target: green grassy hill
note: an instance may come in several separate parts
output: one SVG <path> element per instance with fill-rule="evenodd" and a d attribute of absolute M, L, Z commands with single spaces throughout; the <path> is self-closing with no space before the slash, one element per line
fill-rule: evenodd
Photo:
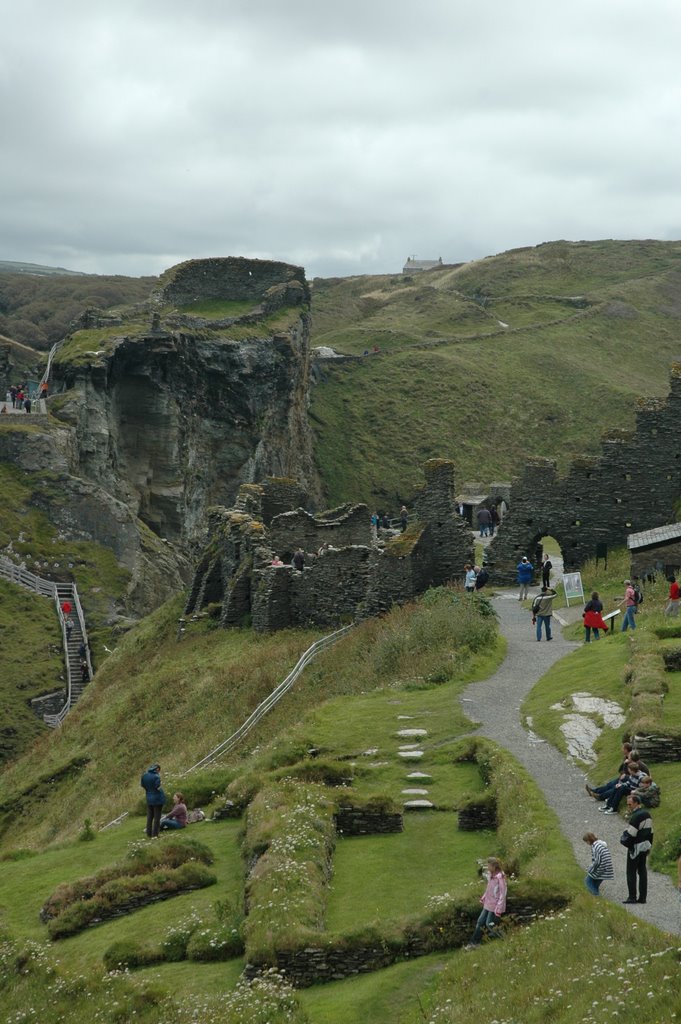
<path fill-rule="evenodd" d="M 458 761 L 469 725 L 454 698 L 468 680 L 491 673 L 504 652 L 486 618 L 467 621 L 464 634 L 445 594 L 362 624 L 312 666 L 248 741 L 218 766 L 192 777 L 180 773 L 225 736 L 286 672 L 316 634 L 299 630 L 258 638 L 248 630 L 222 631 L 208 617 L 192 624 L 181 642 L 175 638 L 180 601 L 169 603 L 125 636 L 64 728 L 44 739 L 0 776 L 2 845 L 0 881 L 0 960 L 5 968 L 3 998 L 8 1015 L 32 1005 L 45 1024 L 55 1024 L 67 1009 L 73 1024 L 92 1020 L 87 994 L 98 1000 L 97 1020 L 107 1024 L 127 1019 L 184 1024 L 198 1005 L 215 1024 L 361 1024 L 413 1024 L 422 1019 L 459 1024 L 472 1018 L 579 1023 L 588 1018 L 595 1001 L 618 1008 L 632 993 L 612 977 L 643 971 L 656 1002 L 640 999 L 636 1016 L 645 1024 L 669 1018 L 675 1006 L 676 942 L 638 921 L 633 952 L 630 917 L 615 904 L 588 899 L 571 851 L 534 785 L 515 763 L 491 752 L 482 776 L 470 761 Z M 237 988 L 244 955 L 217 962 L 210 955 L 140 966 L 124 977 L 103 975 L 102 957 L 177 947 L 183 927 L 199 937 L 220 934 L 219 916 L 243 906 L 245 857 L 279 843 L 284 861 L 263 902 L 256 887 L 266 883 L 266 857 L 249 881 L 251 917 L 266 915 L 253 942 L 264 942 L 267 919 L 294 942 L 300 911 L 293 865 L 308 854 L 319 820 L 315 792 L 352 800 L 399 800 L 406 767 L 395 760 L 401 715 L 428 727 L 423 767 L 435 777 L 430 789 L 440 811 L 406 818 L 404 834 L 338 839 L 323 913 L 324 933 L 351 946 L 368 938 L 388 944 L 438 906 L 476 907 L 480 887 L 475 878 L 475 860 L 494 851 L 516 861 L 519 880 L 535 892 L 559 878 L 570 896 L 570 906 L 473 954 L 441 949 L 360 977 L 286 993 L 273 981 L 266 996 Z M 138 848 L 142 827 L 138 777 L 148 761 L 160 758 L 166 791 L 182 786 L 192 804 L 221 807 L 224 791 L 236 800 L 269 794 L 256 816 L 192 826 L 190 834 L 210 850 L 215 884 L 146 907 L 44 946 L 47 931 L 37 912 L 56 887 L 118 864 Z M 554 739 L 557 713 L 546 708 L 583 685 L 583 671 L 598 680 L 598 693 L 626 701 L 622 680 L 629 654 L 628 637 L 616 637 L 563 660 L 538 684 L 529 706 L 536 730 Z M 483 799 L 494 774 L 504 827 L 498 832 L 457 833 L 452 810 L 468 800 Z M 675 769 L 660 770 L 669 804 L 655 816 L 660 837 L 657 867 L 673 870 Z M 132 812 L 124 822 L 83 842 L 84 818 L 98 825 L 125 810 Z M 608 771 L 616 750 L 617 734 L 605 732 L 594 777 Z M 661 596 L 650 593 L 643 634 L 651 641 L 661 618 L 656 608 Z M 271 795 L 283 798 L 300 786 L 304 803 L 279 809 Z M 343 776 L 347 788 L 320 787 L 314 779 L 338 782 Z M 313 831 L 305 831 L 304 806 L 313 808 Z M 308 879 L 305 898 L 322 900 Z M 171 996 L 181 989 L 185 1008 Z M 674 727 L 679 712 L 670 704 Z"/>
<path fill-rule="evenodd" d="M 450 457 L 457 463 L 459 480 L 510 479 L 530 454 L 556 458 L 563 467 L 573 454 L 596 452 L 602 429 L 634 426 L 636 397 L 667 394 L 669 363 L 681 354 L 680 320 L 681 242 L 556 242 L 416 275 L 315 280 L 313 294 L 313 342 L 359 358 L 351 361 L 321 363 L 322 380 L 313 390 L 311 418 L 316 437 L 317 464 L 331 503 L 356 499 L 391 508 L 408 499 L 420 482 L 420 464 L 429 457 Z"/>

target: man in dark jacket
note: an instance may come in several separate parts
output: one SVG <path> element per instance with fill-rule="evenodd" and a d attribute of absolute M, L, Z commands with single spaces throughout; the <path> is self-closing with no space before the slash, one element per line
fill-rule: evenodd
<path fill-rule="evenodd" d="M 153 763 L 141 777 L 141 785 L 146 794 L 147 811 L 146 832 L 148 838 L 158 838 L 162 808 L 166 798 L 161 786 L 160 767 L 159 763 Z"/>
<path fill-rule="evenodd" d="M 647 900 L 647 858 L 653 843 L 653 824 L 650 811 L 642 806 L 640 797 L 631 792 L 627 798 L 627 802 L 630 812 L 628 824 L 621 838 L 627 839 L 627 860 L 626 871 L 628 896 L 623 902 L 629 904 L 634 903 L 645 904 Z M 637 877 L 638 879 L 638 900 L 636 896 Z"/>

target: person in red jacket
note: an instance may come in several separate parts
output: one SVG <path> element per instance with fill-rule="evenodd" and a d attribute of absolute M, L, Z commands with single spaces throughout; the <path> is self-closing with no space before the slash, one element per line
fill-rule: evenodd
<path fill-rule="evenodd" d="M 679 586 L 674 575 L 669 577 L 668 581 L 670 585 L 668 603 L 665 609 L 665 615 L 672 616 L 678 616 L 679 612 L 679 604 L 681 595 Z"/>
<path fill-rule="evenodd" d="M 602 616 L 603 606 L 598 593 L 594 591 L 591 595 L 591 599 L 586 603 L 583 613 L 583 622 L 585 629 L 585 643 L 591 642 L 591 633 L 593 630 L 594 640 L 599 640 L 599 630 L 607 631 L 608 627 Z"/>

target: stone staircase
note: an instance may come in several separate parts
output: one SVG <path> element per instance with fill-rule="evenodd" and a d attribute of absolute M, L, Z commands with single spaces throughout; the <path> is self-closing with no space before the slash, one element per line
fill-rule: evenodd
<path fill-rule="evenodd" d="M 88 668 L 88 681 L 93 674 L 84 616 L 75 583 L 59 583 L 42 578 L 15 564 L 4 556 L 0 556 L 0 576 L 35 593 L 54 600 L 61 628 L 67 680 L 67 685 L 65 698 L 57 693 L 46 695 L 33 701 L 34 706 L 41 698 L 48 706 L 63 705 L 54 713 L 46 713 L 41 717 L 50 728 L 59 726 L 80 697 L 87 682 L 82 679 L 80 646 L 85 645 L 85 658 Z M 65 622 L 68 617 L 73 621 L 73 627 L 68 639 Z"/>

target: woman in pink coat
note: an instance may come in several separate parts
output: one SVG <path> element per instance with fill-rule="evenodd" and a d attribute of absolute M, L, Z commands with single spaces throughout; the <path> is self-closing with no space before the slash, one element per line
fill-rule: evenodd
<path fill-rule="evenodd" d="M 470 942 L 463 948 L 467 949 L 473 949 L 480 945 L 485 929 L 490 939 L 501 937 L 497 925 L 506 908 L 507 884 L 501 863 L 497 858 L 492 857 L 487 860 L 488 874 L 488 882 L 485 892 L 481 898 L 483 908 L 478 919 L 475 930 Z"/>

